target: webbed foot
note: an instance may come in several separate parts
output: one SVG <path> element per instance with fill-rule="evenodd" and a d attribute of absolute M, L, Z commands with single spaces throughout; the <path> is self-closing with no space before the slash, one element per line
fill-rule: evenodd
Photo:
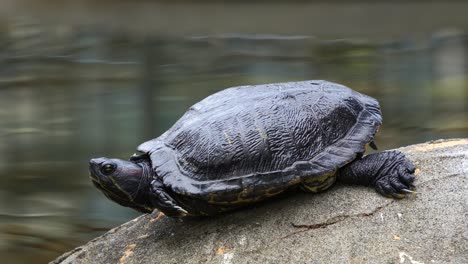
<path fill-rule="evenodd" d="M 381 152 L 381 156 L 385 154 L 385 161 L 375 178 L 373 184 L 378 192 L 383 195 L 395 198 L 404 198 L 406 194 L 413 194 L 415 187 L 413 183 L 415 179 L 415 167 L 410 160 L 405 157 L 404 154 L 398 151 Z"/>
<path fill-rule="evenodd" d="M 338 180 L 347 183 L 374 186 L 377 191 L 384 196 L 396 198 L 404 198 L 406 194 L 414 193 L 415 186 L 413 184 L 415 177 L 415 167 L 409 159 L 405 157 L 405 155 L 399 151 L 388 151 L 384 152 L 371 154 L 356 160 L 339 170 L 338 176 Z"/>
<path fill-rule="evenodd" d="M 179 206 L 175 200 L 164 190 L 162 185 L 159 181 L 153 180 L 151 183 L 152 204 L 167 216 L 176 218 L 183 217 L 189 214 L 186 210 Z"/>

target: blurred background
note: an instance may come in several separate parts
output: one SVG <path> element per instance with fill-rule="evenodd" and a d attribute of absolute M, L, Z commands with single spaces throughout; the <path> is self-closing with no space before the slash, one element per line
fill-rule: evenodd
<path fill-rule="evenodd" d="M 0 258 L 2 263 L 44 263 L 124 222 L 136 217 L 137 213 L 108 201 L 88 180 L 88 160 L 93 157 L 106 156 L 127 159 L 139 143 L 159 135 L 171 126 L 191 105 L 210 94 L 230 86 L 311 79 L 326 79 L 344 84 L 378 99 L 382 106 L 384 125 L 375 141 L 381 150 L 441 138 L 468 137 L 468 1 L 344 1 L 127 1 L 52 1 L 1 0 L 0 5 Z"/>

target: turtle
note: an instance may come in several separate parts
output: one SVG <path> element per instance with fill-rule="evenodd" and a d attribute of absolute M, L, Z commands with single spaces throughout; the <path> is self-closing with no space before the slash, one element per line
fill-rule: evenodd
<path fill-rule="evenodd" d="M 404 154 L 396 150 L 365 154 L 367 145 L 375 149 L 374 137 L 382 123 L 381 109 L 377 100 L 339 84 L 321 80 L 304 81 L 242 86 L 229 88 L 213 94 L 190 107 L 187 111 L 173 126 L 160 136 L 145 142 L 137 147 L 137 152 L 127 160 L 106 158 L 95 158 L 90 160 L 89 169 L 92 183 L 109 198 L 119 204 L 144 213 L 161 212 L 170 217 L 179 218 L 187 216 L 209 216 L 246 206 L 272 197 L 289 190 L 301 190 L 312 193 L 321 192 L 329 188 L 336 182 L 359 185 L 371 186 L 382 195 L 395 198 L 404 198 L 407 194 L 414 193 L 415 167 Z"/>

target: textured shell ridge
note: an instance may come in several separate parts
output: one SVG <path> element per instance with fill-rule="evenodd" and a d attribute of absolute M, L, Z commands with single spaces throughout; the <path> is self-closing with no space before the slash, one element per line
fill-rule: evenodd
<path fill-rule="evenodd" d="M 271 187 L 296 184 L 305 176 L 318 175 L 334 170 L 353 160 L 358 153 L 363 153 L 365 144 L 370 142 L 382 120 L 378 103 L 375 99 L 361 94 L 344 86 L 324 81 L 306 81 L 302 82 L 254 86 L 245 86 L 229 88 L 208 97 L 191 107 L 176 124 L 159 138 L 145 142 L 139 146 L 138 150 L 150 153 L 154 168 L 158 175 L 164 175 L 168 185 L 177 192 L 203 195 L 209 192 L 226 192 L 239 190 L 248 186 L 261 187 L 257 184 L 266 184 Z"/>

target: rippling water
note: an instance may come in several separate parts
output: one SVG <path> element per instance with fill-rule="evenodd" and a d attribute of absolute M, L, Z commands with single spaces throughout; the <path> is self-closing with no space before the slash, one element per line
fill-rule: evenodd
<path fill-rule="evenodd" d="M 376 140 L 381 150 L 441 138 L 468 137 L 468 38 L 464 31 L 432 27 L 421 37 L 410 33 L 399 36 L 379 32 L 383 37 L 349 37 L 347 31 L 331 27 L 330 36 L 322 37 L 311 34 L 285 34 L 289 26 L 296 33 L 295 25 L 284 22 L 278 30 L 262 31 L 251 23 L 247 31 L 241 28 L 238 33 L 231 28 L 223 32 L 223 26 L 218 24 L 216 33 L 209 34 L 185 31 L 174 34 L 140 32 L 141 28 L 120 30 L 106 27 L 108 20 L 101 26 L 43 20 L 27 14 L 20 17 L 7 17 L 0 25 L 0 255 L 4 263 L 45 262 L 123 222 L 135 217 L 137 213 L 110 202 L 92 186 L 88 176 L 87 166 L 89 158 L 99 156 L 128 158 L 139 143 L 159 135 L 172 125 L 189 106 L 212 93 L 231 86 L 311 79 L 325 79 L 345 84 L 380 100 L 385 122 Z M 166 33 L 174 33 L 169 26 Z M 369 23 L 370 32 L 375 27 Z"/>

